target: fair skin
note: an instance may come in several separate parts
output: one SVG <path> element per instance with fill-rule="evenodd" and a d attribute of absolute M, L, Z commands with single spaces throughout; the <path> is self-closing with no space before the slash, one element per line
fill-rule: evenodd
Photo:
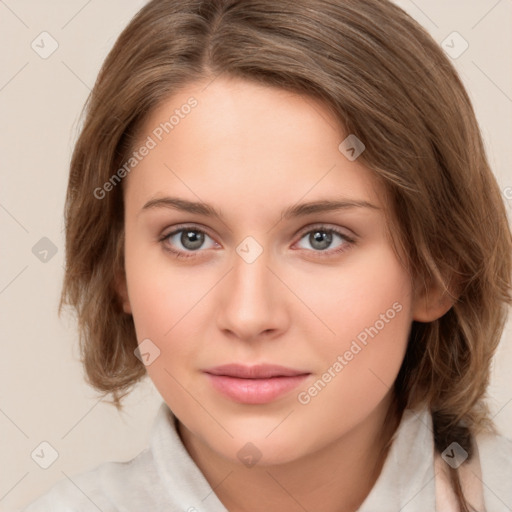
<path fill-rule="evenodd" d="M 358 158 L 350 162 L 337 148 L 346 135 L 326 106 L 316 100 L 242 80 L 219 78 L 212 83 L 191 84 L 154 110 L 139 130 L 141 143 L 193 95 L 199 104 L 160 140 L 124 181 L 126 282 L 119 284 L 125 312 L 133 315 L 138 341 L 149 338 L 160 350 L 160 356 L 147 368 L 149 376 L 179 421 L 179 433 L 188 451 L 227 509 L 232 512 L 313 511 L 356 511 L 370 491 L 383 465 L 387 444 L 399 418 L 384 421 L 392 402 L 391 388 L 402 363 L 412 320 L 431 321 L 445 313 L 450 306 L 432 289 L 427 297 L 415 291 L 411 277 L 396 257 L 386 232 L 384 192 Z M 203 370 L 228 363 L 281 365 L 306 374 L 299 386 L 266 403 L 240 403 L 216 390 Z M 184 211 L 159 203 L 143 208 L 150 201 L 167 197 L 209 204 L 223 215 L 221 219 L 199 212 Z M 360 205 L 296 216 L 282 216 L 287 208 L 315 201 L 348 201 Z M 336 373 L 332 366 L 364 329 L 377 325 L 378 333 Z M 238 245 L 250 235 L 264 251 L 250 264 L 237 251 Z M 255 465 L 247 468 L 236 454 L 250 441 L 262 456 Z M 305 404 L 297 399 L 320 379 L 330 367 L 331 380 Z M 386 323 L 375 324 L 395 304 L 401 306 Z M 195 237 L 190 244 L 183 233 L 171 234 L 184 225 Z M 165 249 L 171 248 L 191 257 L 179 259 Z M 329 236 L 328 228 L 340 231 Z"/>

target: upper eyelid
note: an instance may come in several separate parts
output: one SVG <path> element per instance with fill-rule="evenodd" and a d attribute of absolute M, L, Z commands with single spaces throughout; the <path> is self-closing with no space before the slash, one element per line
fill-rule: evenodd
<path fill-rule="evenodd" d="M 297 231 L 295 236 L 307 233 L 316 229 L 328 231 L 332 231 L 343 235 L 344 230 L 352 231 L 347 228 L 343 228 L 338 226 L 334 227 L 328 223 L 315 223 L 302 228 Z M 349 234 L 345 236 L 350 236 Z"/>
<path fill-rule="evenodd" d="M 194 231 L 198 231 L 202 232 L 206 234 L 212 238 L 214 238 L 210 233 L 208 229 L 204 227 L 193 224 L 178 224 L 177 226 L 173 226 L 169 231 L 165 230 L 164 229 L 162 237 L 166 238 L 177 233 L 188 229 Z"/>

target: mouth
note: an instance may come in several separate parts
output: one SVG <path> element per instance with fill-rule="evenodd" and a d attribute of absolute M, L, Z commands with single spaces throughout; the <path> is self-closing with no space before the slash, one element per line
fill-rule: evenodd
<path fill-rule="evenodd" d="M 283 366 L 262 364 L 260 365 L 248 366 L 237 364 L 229 364 L 208 369 L 204 371 L 214 389 L 235 402 L 247 404 L 263 404 L 271 402 L 288 393 L 299 385 L 309 376 L 311 372 L 289 368 Z"/>

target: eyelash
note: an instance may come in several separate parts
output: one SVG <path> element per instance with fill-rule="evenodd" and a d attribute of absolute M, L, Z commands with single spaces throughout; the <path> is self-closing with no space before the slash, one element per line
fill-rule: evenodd
<path fill-rule="evenodd" d="M 330 234 L 334 233 L 341 237 L 345 243 L 335 250 L 316 251 L 312 250 L 308 250 L 308 252 L 315 252 L 320 258 L 327 257 L 331 257 L 345 251 L 355 243 L 354 239 L 348 236 L 337 229 L 323 225 L 318 225 L 308 229 L 300 233 L 299 241 L 307 235 L 315 231 L 319 231 Z M 201 250 L 184 252 L 174 249 L 165 242 L 171 237 L 186 230 L 193 231 L 197 233 L 201 233 L 210 237 L 207 232 L 192 225 L 183 225 L 169 233 L 166 234 L 159 238 L 159 242 L 163 245 L 164 250 L 170 253 L 177 259 L 187 259 L 196 257 L 198 253 L 202 252 Z"/>

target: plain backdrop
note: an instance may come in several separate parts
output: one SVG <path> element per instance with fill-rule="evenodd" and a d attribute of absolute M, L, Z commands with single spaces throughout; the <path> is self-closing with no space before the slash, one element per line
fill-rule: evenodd
<path fill-rule="evenodd" d="M 125 412 L 121 414 L 104 402 L 85 384 L 78 356 L 76 327 L 72 316 L 57 317 L 57 307 L 63 272 L 63 210 L 70 155 L 77 131 L 79 115 L 102 62 L 122 29 L 145 2 L 141 0 L 45 0 L 0 0 L 0 141 L 1 190 L 0 195 L 1 254 L 0 279 L 1 337 L 2 353 L 0 371 L 0 511 L 13 510 L 31 501 L 59 480 L 90 469 L 108 460 L 129 460 L 146 447 L 151 426 L 161 399 L 149 380 L 144 381 L 125 402 Z M 512 140 L 512 0 L 399 0 L 399 4 L 423 25 L 440 44 L 448 40 L 455 65 L 472 98 L 492 165 L 509 210 L 512 204 L 511 144 Z M 512 438 L 512 330 L 509 323 L 493 366 L 489 400 L 496 424 L 505 435 Z M 41 468 L 31 455 L 46 447 L 41 442 L 48 442 L 59 456 L 48 469 Z"/>

